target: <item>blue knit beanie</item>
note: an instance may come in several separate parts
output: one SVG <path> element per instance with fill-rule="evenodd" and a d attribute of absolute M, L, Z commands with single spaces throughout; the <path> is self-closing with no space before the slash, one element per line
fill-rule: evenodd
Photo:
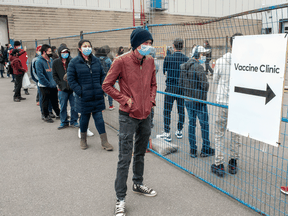
<path fill-rule="evenodd" d="M 148 30 L 143 29 L 139 27 L 138 27 L 131 33 L 130 40 L 131 46 L 133 51 L 139 46 L 143 43 L 147 41 L 148 40 L 152 40 L 152 44 L 153 42 L 153 38 L 151 34 Z"/>

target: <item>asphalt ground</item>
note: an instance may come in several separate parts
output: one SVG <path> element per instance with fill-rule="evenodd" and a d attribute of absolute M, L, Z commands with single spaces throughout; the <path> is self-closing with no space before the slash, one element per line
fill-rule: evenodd
<path fill-rule="evenodd" d="M 89 148 L 84 151 L 80 149 L 80 140 L 77 136 L 77 128 L 68 128 L 61 130 L 56 130 L 61 121 L 57 120 L 53 123 L 47 123 L 41 120 L 40 110 L 35 101 L 37 89 L 29 89 L 30 95 L 26 96 L 22 90 L 22 96 L 28 99 L 19 103 L 13 102 L 13 84 L 10 79 L 0 77 L 0 108 L 1 112 L 0 131 L 1 138 L 0 145 L 0 216 L 36 216 L 40 215 L 55 216 L 72 216 L 76 215 L 91 216 L 109 216 L 113 215 L 116 201 L 114 187 L 114 183 L 118 158 L 118 139 L 117 132 L 110 127 L 106 126 L 109 141 L 115 148 L 113 152 L 107 152 L 101 148 L 100 139 L 95 127 L 93 119 L 91 118 L 89 127 L 96 135 L 88 138 Z M 157 191 L 158 195 L 152 198 L 132 193 L 132 175 L 131 168 L 128 179 L 128 188 L 126 200 L 127 216 L 155 216 L 228 215 L 258 215 L 257 213 L 235 200 L 189 174 L 168 163 L 164 160 L 152 153 L 147 153 L 145 159 L 145 166 L 144 183 Z M 103 113 L 119 112 L 106 109 Z"/>

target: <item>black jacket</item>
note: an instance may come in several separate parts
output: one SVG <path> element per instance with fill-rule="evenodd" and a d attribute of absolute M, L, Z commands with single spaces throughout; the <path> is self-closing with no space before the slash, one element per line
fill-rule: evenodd
<path fill-rule="evenodd" d="M 184 95 L 185 96 L 202 100 L 207 100 L 207 94 L 209 87 L 209 83 L 205 74 L 204 68 L 199 63 L 199 62 L 191 58 L 188 62 L 184 63 L 180 66 L 181 69 L 179 83 L 179 87 L 182 88 L 182 91 Z"/>
<path fill-rule="evenodd" d="M 69 92 L 67 91 L 72 91 L 72 90 L 68 84 L 68 82 L 63 80 L 64 75 L 67 73 L 68 64 L 72 58 L 70 57 L 70 53 L 69 51 L 69 56 L 66 60 L 66 72 L 63 65 L 61 56 L 61 52 L 63 49 L 67 49 L 68 48 L 64 46 L 60 46 L 58 50 L 59 54 L 60 57 L 54 60 L 53 63 L 52 69 L 53 73 L 53 78 L 58 86 L 58 88 L 62 91 Z"/>

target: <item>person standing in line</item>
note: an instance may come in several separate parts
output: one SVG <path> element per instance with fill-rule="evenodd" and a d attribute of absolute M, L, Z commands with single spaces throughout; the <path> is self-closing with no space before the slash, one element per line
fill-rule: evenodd
<path fill-rule="evenodd" d="M 15 78 L 13 72 L 13 68 L 12 70 L 11 64 L 10 57 L 9 57 L 11 53 L 13 50 L 13 48 L 11 44 L 8 44 L 7 53 L 7 68 L 8 72 L 6 72 L 12 75 L 12 79 L 11 82 L 15 82 Z"/>
<path fill-rule="evenodd" d="M 123 46 L 120 46 L 118 49 L 118 51 L 116 55 L 116 57 L 120 56 L 120 55 L 124 54 L 124 50 Z"/>
<path fill-rule="evenodd" d="M 21 97 L 21 92 L 23 76 L 26 71 L 23 67 L 20 59 L 19 58 L 19 53 L 20 53 L 18 49 L 14 49 L 11 53 L 10 57 L 11 65 L 12 69 L 13 67 L 13 73 L 15 76 L 16 81 L 15 82 L 15 86 L 14 101 L 16 102 L 20 102 L 21 100 L 25 100 L 26 98 Z"/>
<path fill-rule="evenodd" d="M 181 72 L 179 81 L 179 85 L 182 90 L 184 96 L 205 101 L 207 100 L 207 94 L 209 87 L 209 83 L 205 74 L 204 67 L 200 64 L 204 64 L 205 60 L 202 60 L 202 56 L 204 55 L 206 50 L 201 46 L 197 46 L 192 59 L 185 63 L 181 65 Z M 189 119 L 189 133 L 190 155 L 193 159 L 197 157 L 197 149 L 195 132 L 196 126 L 196 121 L 197 115 L 199 120 L 201 128 L 202 139 L 203 141 L 200 157 L 206 157 L 215 155 L 215 150 L 210 147 L 209 132 L 209 124 L 207 104 L 187 99 L 185 99 L 185 104 L 187 111 Z"/>
<path fill-rule="evenodd" d="M 106 76 L 112 64 L 112 60 L 107 56 L 106 50 L 103 45 L 103 47 L 99 48 L 97 51 L 96 58 L 97 56 L 100 60 L 102 67 L 104 71 L 105 75 Z M 111 111 L 115 109 L 115 107 L 113 105 L 113 101 L 112 97 L 106 94 L 104 95 L 108 97 L 109 106 L 109 110 Z"/>
<path fill-rule="evenodd" d="M 70 60 L 71 62 L 70 50 L 66 47 L 61 45 L 58 49 L 58 53 L 60 57 L 54 60 L 53 63 L 52 69 L 53 73 L 53 78 L 57 84 L 58 88 L 58 94 L 60 105 L 60 120 L 61 122 L 59 128 L 58 126 L 59 131 L 61 129 L 67 128 L 69 126 L 69 122 L 67 116 L 67 104 L 69 100 L 71 111 L 70 125 L 74 127 L 79 127 L 79 124 L 77 122 L 78 117 L 78 113 L 75 111 L 75 107 L 74 105 L 75 99 L 72 90 L 68 84 L 67 79 L 67 70 Z"/>
<path fill-rule="evenodd" d="M 208 40 L 205 40 L 204 43 L 204 47 L 207 51 L 208 50 L 210 51 L 205 53 L 206 58 L 205 65 L 205 69 L 206 75 L 208 75 L 208 71 L 209 71 L 211 76 L 213 75 L 213 70 L 210 65 L 210 62 L 212 58 L 212 48 L 209 43 Z"/>
<path fill-rule="evenodd" d="M 53 46 L 51 47 L 52 51 L 52 60 L 58 59 L 59 57 L 58 53 L 57 55 L 57 50 L 56 46 Z M 67 46 L 66 45 L 66 47 L 67 47 Z"/>
<path fill-rule="evenodd" d="M 4 48 L 1 44 L 0 42 L 0 70 L 1 78 L 4 78 L 3 74 L 4 74 L 5 59 L 6 59 L 4 51 Z"/>
<path fill-rule="evenodd" d="M 101 87 L 105 76 L 104 72 L 99 59 L 95 57 L 92 53 L 92 46 L 90 40 L 81 40 L 78 44 L 78 56 L 71 60 L 68 66 L 67 73 L 68 84 L 75 93 L 75 97 L 76 111 L 81 114 L 80 121 L 81 138 L 80 145 L 82 150 L 88 149 L 87 140 L 87 130 L 91 114 L 94 120 L 97 129 L 100 136 L 102 148 L 108 151 L 112 151 L 113 147 L 108 141 L 103 117 L 102 112 L 105 108 L 104 97 L 104 93 Z"/>
<path fill-rule="evenodd" d="M 115 188 L 117 200 L 116 202 L 115 215 L 120 216 L 126 215 L 125 200 L 127 189 L 127 183 L 128 173 L 132 155 L 133 145 L 133 138 L 135 134 L 135 139 L 133 161 L 133 192 L 149 197 L 153 197 L 157 195 L 156 191 L 143 184 L 144 164 L 144 158 L 151 132 L 151 108 L 157 104 L 155 100 L 157 87 L 156 80 L 156 71 L 153 57 L 149 55 L 152 49 L 153 38 L 150 32 L 141 28 L 136 28 L 131 34 L 130 39 L 132 50 L 116 58 L 115 58 L 102 86 L 104 91 L 120 104 L 119 111 L 119 158 L 115 183 Z M 119 84 L 121 91 L 117 90 L 114 86 L 116 80 L 119 80 Z"/>
<path fill-rule="evenodd" d="M 211 164 L 211 172 L 216 174 L 217 176 L 222 177 L 225 175 L 224 158 L 224 137 L 227 126 L 228 113 L 228 109 L 219 107 L 217 111 L 215 125 L 216 125 L 215 140 L 216 153 L 215 156 L 215 164 Z M 216 102 L 223 105 L 228 105 L 229 98 L 230 70 L 232 55 L 229 51 L 223 57 L 219 58 L 216 62 L 214 73 L 213 82 L 218 85 L 216 95 Z M 237 161 L 239 158 L 240 136 L 238 134 L 231 132 L 232 138 L 230 142 L 230 152 L 228 166 L 228 172 L 231 174 L 237 174 Z M 238 36 L 244 35 L 240 33 L 235 33 L 230 39 L 231 49 L 233 44 L 233 39 Z"/>
<path fill-rule="evenodd" d="M 28 56 L 26 50 L 26 48 L 24 49 L 21 48 L 21 43 L 19 41 L 15 41 L 14 44 L 14 49 L 18 49 L 20 54 L 22 55 L 19 56 L 20 62 L 21 60 L 22 65 L 26 72 L 28 71 L 28 67 L 27 64 L 28 60 Z M 26 95 L 29 95 L 30 94 L 27 87 L 26 89 L 25 87 L 24 91 Z"/>
<path fill-rule="evenodd" d="M 38 84 L 41 92 L 42 98 L 42 109 L 44 117 L 44 121 L 49 123 L 53 123 L 54 122 L 51 117 L 49 113 L 49 102 L 50 100 L 54 111 L 56 114 L 56 119 L 60 119 L 60 111 L 58 103 L 58 93 L 56 84 L 53 78 L 52 71 L 52 53 L 51 46 L 47 44 L 43 44 L 41 50 L 41 55 L 37 61 L 36 62 L 36 68 L 38 79 Z"/>
<path fill-rule="evenodd" d="M 184 43 L 181 38 L 176 38 L 173 43 L 174 53 L 165 57 L 163 67 L 163 73 L 165 76 L 167 72 L 166 87 L 165 92 L 175 94 L 182 95 L 182 91 L 178 85 L 180 73 L 180 65 L 188 61 L 190 59 L 181 52 L 183 48 Z M 171 114 L 173 107 L 174 102 L 176 99 L 177 105 L 178 115 L 178 119 L 177 132 L 176 130 L 175 135 L 178 139 L 182 139 L 183 135 L 182 131 L 185 119 L 184 103 L 184 99 L 178 97 L 172 96 L 165 94 L 164 99 L 164 109 L 163 113 L 164 117 L 164 132 L 155 137 L 163 139 L 171 143 L 172 139 L 170 132 Z"/>

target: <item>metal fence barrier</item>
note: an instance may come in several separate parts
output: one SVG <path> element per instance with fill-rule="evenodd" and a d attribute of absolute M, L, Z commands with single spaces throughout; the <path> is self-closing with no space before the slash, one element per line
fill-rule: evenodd
<path fill-rule="evenodd" d="M 175 102 L 171 114 L 171 143 L 177 146 L 177 152 L 165 155 L 150 149 L 154 153 L 235 199 L 254 210 L 264 215 L 288 215 L 288 197 L 280 193 L 280 186 L 288 186 L 288 153 L 286 124 L 288 120 L 287 112 L 288 96 L 284 94 L 281 130 L 281 143 L 280 147 L 274 147 L 247 137 L 240 136 L 240 157 L 238 161 L 238 171 L 236 175 L 232 175 L 227 172 L 225 176 L 221 178 L 211 172 L 211 166 L 214 162 L 214 157 L 190 158 L 190 148 L 188 134 L 189 120 L 185 106 L 183 135 L 183 139 L 177 139 L 174 134 L 177 129 L 178 119 L 177 105 Z M 181 38 L 184 42 L 182 53 L 190 57 L 193 45 L 203 45 L 204 41 L 208 40 L 212 48 L 212 59 L 209 65 L 213 68 L 217 59 L 221 57 L 226 53 L 231 51 L 229 39 L 234 33 L 239 32 L 245 35 L 272 34 L 285 32 L 288 15 L 288 4 L 283 4 L 215 19 L 200 19 L 192 23 L 162 24 L 147 25 L 148 29 L 153 35 L 154 41 L 153 45 L 157 50 L 155 62 L 159 67 L 157 75 L 157 95 L 156 99 L 157 105 L 154 109 L 154 125 L 151 136 L 153 149 L 153 141 L 157 142 L 156 136 L 164 131 L 164 99 L 165 95 L 180 99 L 184 98 L 191 101 L 197 101 L 208 105 L 209 129 L 209 139 L 213 148 L 215 144 L 216 119 L 219 109 L 228 109 L 228 106 L 216 103 L 216 85 L 213 81 L 213 76 L 207 75 L 209 86 L 207 101 L 188 98 L 181 95 L 165 91 L 166 87 L 166 78 L 163 72 L 163 63 L 169 49 L 175 38 Z M 73 36 L 33 41 L 23 41 L 22 45 L 27 47 L 29 59 L 34 55 L 36 45 L 47 43 L 57 47 L 64 42 L 72 51 L 72 56 L 77 55 L 77 45 L 80 38 L 89 39 L 92 43 L 93 47 L 110 46 L 112 55 L 115 55 L 119 46 L 123 46 L 127 52 L 129 45 L 130 35 L 135 27 L 85 33 Z M 105 122 L 118 131 L 118 103 L 114 101 L 115 111 L 105 110 L 104 115 Z M 232 132 L 226 131 L 224 139 L 224 155 L 226 172 L 228 167 L 229 147 L 232 141 Z M 201 126 L 197 120 L 195 133 L 199 152 L 202 145 Z M 109 102 L 105 100 L 107 108 Z M 287 77 L 284 84 L 287 85 Z"/>

